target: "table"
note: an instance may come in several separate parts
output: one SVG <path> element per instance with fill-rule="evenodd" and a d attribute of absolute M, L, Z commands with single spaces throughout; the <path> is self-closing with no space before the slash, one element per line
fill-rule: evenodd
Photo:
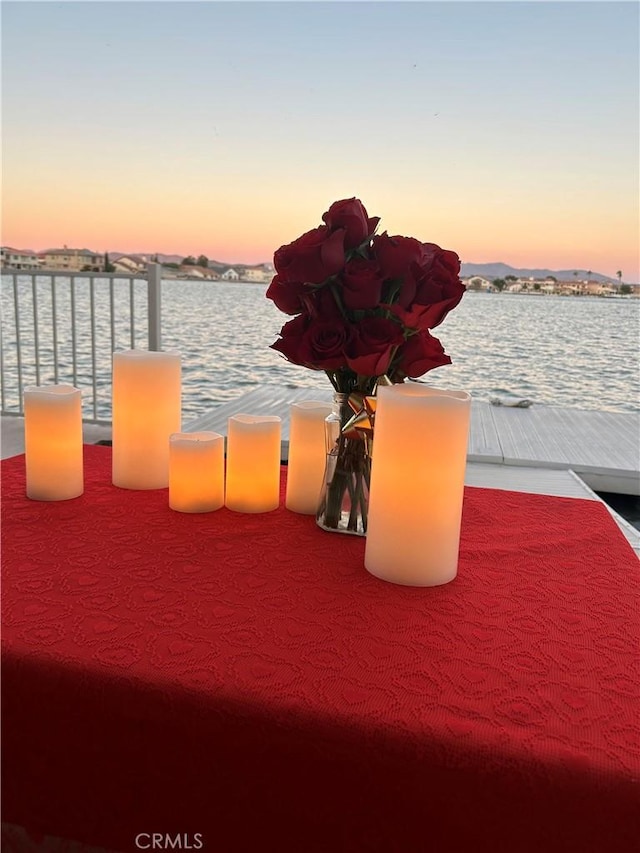
<path fill-rule="evenodd" d="M 199 837 L 205 851 L 461 853 L 467 851 L 614 853 L 635 850 L 640 828 L 640 720 L 638 714 L 638 560 L 603 506 L 599 502 L 466 487 L 458 576 L 451 584 L 430 590 L 392 586 L 370 576 L 363 568 L 364 539 L 321 531 L 311 518 L 280 509 L 264 515 L 242 515 L 224 509 L 200 516 L 171 512 L 166 490 L 137 493 L 110 485 L 110 448 L 86 446 L 84 496 L 70 502 L 38 503 L 24 498 L 24 456 L 3 461 L 3 820 L 120 851 L 135 851 L 140 833 L 180 834 L 183 849 Z"/>

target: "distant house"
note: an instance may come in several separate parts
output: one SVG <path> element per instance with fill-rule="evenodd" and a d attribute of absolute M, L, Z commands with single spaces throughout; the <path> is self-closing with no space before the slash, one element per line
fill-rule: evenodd
<path fill-rule="evenodd" d="M 520 290 L 532 293 L 549 292 L 545 287 L 554 283 L 550 280 L 537 278 L 533 276 L 528 277 L 521 277 L 516 280 L 515 284 L 520 286 Z"/>
<path fill-rule="evenodd" d="M 576 279 L 569 280 L 557 280 L 556 287 L 557 292 L 566 295 L 582 295 L 585 291 L 586 281 Z"/>
<path fill-rule="evenodd" d="M 146 272 L 147 264 L 146 259 L 137 255 L 121 255 L 117 260 L 111 261 L 117 272 L 125 272 L 131 274 Z"/>
<path fill-rule="evenodd" d="M 240 276 L 236 270 L 232 268 L 228 268 L 221 276 L 221 279 L 227 281 L 238 281 L 240 278 Z"/>
<path fill-rule="evenodd" d="M 584 283 L 584 288 L 583 292 L 587 295 L 598 295 L 598 296 L 614 294 L 618 292 L 618 289 L 615 285 L 608 282 L 603 282 L 588 280 Z"/>
<path fill-rule="evenodd" d="M 269 282 L 274 275 L 261 267 L 249 267 L 245 269 L 243 277 L 246 282 Z"/>
<path fill-rule="evenodd" d="M 482 290 L 487 291 L 493 289 L 492 281 L 478 275 L 474 275 L 463 281 L 470 290 Z"/>
<path fill-rule="evenodd" d="M 61 249 L 48 249 L 41 253 L 41 258 L 43 258 L 43 267 L 48 269 L 61 270 L 81 271 L 87 268 L 98 271 L 104 268 L 104 258 L 102 254 L 86 249 L 69 248 L 65 246 Z"/>
<path fill-rule="evenodd" d="M 205 267 L 194 265 L 182 265 L 180 269 L 180 277 L 203 279 L 203 280 L 214 281 L 219 279 L 220 275 L 214 270 Z"/>
<path fill-rule="evenodd" d="M 21 250 L 8 247 L 0 247 L 0 265 L 3 267 L 10 267 L 14 269 L 36 270 L 41 268 L 40 260 L 37 254 L 31 250 Z"/>

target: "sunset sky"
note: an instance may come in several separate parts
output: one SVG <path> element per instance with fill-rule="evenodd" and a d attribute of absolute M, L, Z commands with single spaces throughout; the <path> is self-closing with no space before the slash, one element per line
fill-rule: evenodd
<path fill-rule="evenodd" d="M 639 282 L 638 105 L 639 7 L 636 2 L 192 2 L 24 2 L 2 2 L 3 152 L 2 245 L 39 250 L 64 244 L 101 251 L 138 251 L 204 255 L 231 263 L 271 261 L 275 249 L 321 223 L 321 215 L 335 199 L 357 196 L 381 221 L 379 229 L 441 244 L 469 262 L 503 261 L 517 267 L 587 269 Z"/>

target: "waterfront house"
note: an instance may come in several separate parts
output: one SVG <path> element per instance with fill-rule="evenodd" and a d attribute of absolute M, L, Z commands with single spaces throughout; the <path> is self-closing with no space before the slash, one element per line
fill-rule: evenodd
<path fill-rule="evenodd" d="M 243 279 L 248 282 L 258 282 L 265 283 L 270 281 L 273 275 L 272 273 L 264 269 L 262 265 L 257 267 L 248 267 L 244 269 Z"/>
<path fill-rule="evenodd" d="M 593 280 L 586 280 L 577 279 L 573 280 L 559 280 L 556 284 L 556 292 L 562 295 L 580 295 L 601 296 L 618 293 L 618 289 L 616 285 L 610 282 L 604 282 Z"/>
<path fill-rule="evenodd" d="M 40 259 L 34 251 L 17 249 L 10 247 L 0 247 L 0 264 L 3 268 L 8 267 L 15 269 L 36 270 L 41 267 Z"/>
<path fill-rule="evenodd" d="M 555 286 L 551 283 L 531 278 L 529 279 L 520 279 L 513 283 L 509 289 L 513 292 L 520 292 L 530 294 L 547 294 L 556 292 Z"/>
<path fill-rule="evenodd" d="M 48 249 L 41 253 L 42 265 L 45 269 L 80 271 L 86 270 L 99 271 L 103 269 L 104 265 L 104 256 L 88 249 L 84 249 L 70 248 L 65 246 L 61 249 Z"/>
<path fill-rule="evenodd" d="M 220 276 L 215 270 L 206 267 L 195 265 L 181 265 L 179 277 L 182 278 L 193 278 L 211 281 L 215 281 L 219 280 Z"/>
<path fill-rule="evenodd" d="M 146 259 L 138 255 L 122 255 L 117 258 L 117 260 L 110 261 L 118 272 L 125 272 L 131 274 L 142 273 L 146 273 L 147 265 Z"/>
<path fill-rule="evenodd" d="M 222 280 L 229 281 L 238 281 L 240 278 L 240 276 L 236 270 L 232 268 L 228 268 L 221 276 Z"/>
<path fill-rule="evenodd" d="M 470 290 L 475 290 L 488 291 L 493 290 L 493 284 L 490 280 L 478 275 L 474 275 L 466 279 L 461 279 Z"/>

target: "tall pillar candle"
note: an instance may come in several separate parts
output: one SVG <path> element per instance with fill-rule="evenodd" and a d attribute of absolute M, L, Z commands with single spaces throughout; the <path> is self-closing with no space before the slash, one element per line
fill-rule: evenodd
<path fill-rule="evenodd" d="M 281 418 L 274 416 L 254 416 L 246 414 L 239 414 L 228 418 L 227 457 L 225 503 L 230 510 L 248 513 L 268 512 L 277 508 L 279 504 L 281 440 Z"/>
<path fill-rule="evenodd" d="M 112 422 L 112 481 L 115 486 L 131 489 L 149 489 L 166 488 L 169 484 L 169 436 L 181 430 L 181 358 L 179 353 L 136 350 L 113 353 Z"/>
<path fill-rule="evenodd" d="M 326 459 L 325 418 L 332 412 L 332 404 L 318 401 L 302 401 L 290 405 L 290 426 L 285 507 L 290 510 L 302 514 L 315 515 L 323 482 Z"/>
<path fill-rule="evenodd" d="M 368 525 L 365 549 L 365 567 L 372 574 L 386 581 L 413 586 L 434 586 L 447 583 L 456 577 L 457 571 L 471 400 L 469 393 L 458 391 L 444 391 L 413 383 L 378 388 L 373 447 Z"/>
<path fill-rule="evenodd" d="M 169 505 L 171 509 L 182 512 L 191 513 L 211 512 L 224 506 L 224 437 L 214 432 L 203 431 L 191 433 L 175 433 L 170 436 L 169 465 Z"/>
<path fill-rule="evenodd" d="M 81 391 L 71 385 L 62 384 L 47 386 L 30 386 L 24 389 L 25 460 L 26 464 L 26 493 L 28 498 L 44 501 L 66 500 L 80 496 L 84 491 L 83 468 L 83 449 Z"/>

